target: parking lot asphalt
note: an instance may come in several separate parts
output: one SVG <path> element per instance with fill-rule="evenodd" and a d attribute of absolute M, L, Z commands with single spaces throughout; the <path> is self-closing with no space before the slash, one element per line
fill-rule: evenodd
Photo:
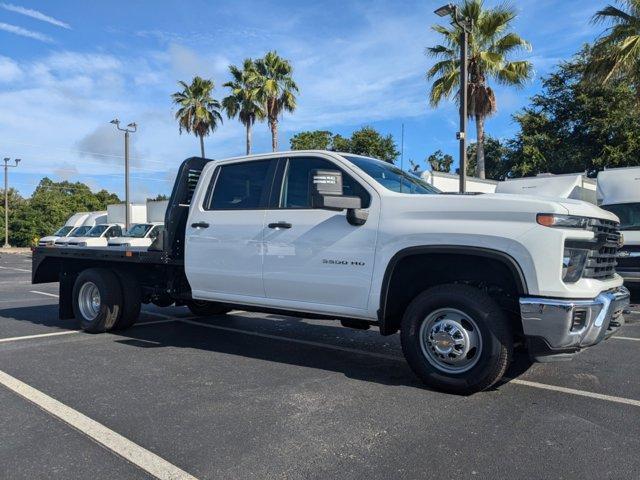
<path fill-rule="evenodd" d="M 20 479 L 55 478 L 225 478 L 341 479 L 380 478 L 561 478 L 638 479 L 640 466 L 640 306 L 634 304 L 626 326 L 615 337 L 578 355 L 572 362 L 528 365 L 524 358 L 518 358 L 505 381 L 492 390 L 465 398 L 423 389 L 403 360 L 397 336 L 381 337 L 375 329 L 359 331 L 342 328 L 339 323 L 235 311 L 225 316 L 195 319 L 186 309 L 145 307 L 139 323 L 125 332 L 95 335 L 78 332 L 76 322 L 57 319 L 57 284 L 30 285 L 30 256 L 0 254 L 0 478 Z"/>

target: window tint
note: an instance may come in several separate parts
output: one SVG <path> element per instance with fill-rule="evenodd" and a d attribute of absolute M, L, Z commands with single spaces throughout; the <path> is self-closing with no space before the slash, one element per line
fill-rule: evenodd
<path fill-rule="evenodd" d="M 343 182 L 343 195 L 348 196 L 357 196 L 361 198 L 363 208 L 369 207 L 370 203 L 370 195 L 354 178 L 345 172 L 335 164 L 325 159 L 309 157 L 304 158 L 298 157 L 288 159 L 288 164 L 283 181 L 280 202 L 281 208 L 311 208 L 310 182 L 311 172 L 318 169 L 331 170 L 337 170 L 342 172 Z"/>
<path fill-rule="evenodd" d="M 272 160 L 263 160 L 261 161 L 245 162 L 222 166 L 219 173 L 212 179 L 215 183 L 214 189 L 204 209 L 210 210 L 255 209 L 265 208 L 266 202 L 266 195 L 269 189 L 268 183 L 269 171 Z"/>

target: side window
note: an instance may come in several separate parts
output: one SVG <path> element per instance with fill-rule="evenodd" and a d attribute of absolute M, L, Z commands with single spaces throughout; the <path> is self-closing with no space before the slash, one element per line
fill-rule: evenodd
<path fill-rule="evenodd" d="M 153 226 L 149 234 L 149 238 L 153 240 L 155 240 L 156 239 L 163 228 L 162 226 Z"/>
<path fill-rule="evenodd" d="M 369 207 L 370 203 L 370 194 L 354 178 L 332 162 L 321 158 L 305 157 L 296 157 L 288 160 L 283 179 L 280 200 L 280 208 L 303 209 L 311 208 L 310 187 L 309 179 L 312 171 L 318 169 L 341 170 L 343 178 L 343 194 L 347 196 L 360 196 L 363 208 Z"/>
<path fill-rule="evenodd" d="M 212 176 L 213 190 L 205 202 L 204 209 L 209 210 L 242 210 L 266 208 L 267 198 L 269 191 L 268 179 L 272 160 L 263 160 L 259 161 L 245 162 L 221 166 L 217 175 Z"/>
<path fill-rule="evenodd" d="M 122 231 L 120 227 L 118 226 L 112 226 L 106 231 L 105 236 L 107 238 L 111 238 L 118 237 L 122 236 Z"/>

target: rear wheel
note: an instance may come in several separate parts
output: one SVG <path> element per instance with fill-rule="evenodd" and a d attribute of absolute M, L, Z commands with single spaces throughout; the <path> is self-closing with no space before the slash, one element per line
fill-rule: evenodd
<path fill-rule="evenodd" d="M 194 315 L 201 316 L 222 315 L 228 313 L 231 309 L 219 303 L 199 300 L 190 300 L 185 304 Z"/>
<path fill-rule="evenodd" d="M 465 285 L 452 284 L 438 286 L 428 289 L 414 299 L 406 310 L 401 327 L 401 338 L 403 351 L 411 368 L 424 383 L 431 387 L 452 393 L 469 394 L 489 388 L 501 378 L 509 365 L 513 352 L 513 339 L 507 317 L 493 299 L 477 288 Z"/>
<path fill-rule="evenodd" d="M 112 271 L 98 268 L 86 269 L 78 275 L 73 288 L 73 309 L 75 317 L 79 320 L 82 329 L 91 333 L 99 333 L 111 330 L 122 314 L 123 304 L 123 299 L 121 286 L 117 276 Z"/>

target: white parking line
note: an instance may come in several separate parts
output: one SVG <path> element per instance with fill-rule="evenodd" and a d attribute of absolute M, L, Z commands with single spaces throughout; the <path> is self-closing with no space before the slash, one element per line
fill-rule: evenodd
<path fill-rule="evenodd" d="M 59 295 L 46 292 L 31 290 L 30 293 L 33 293 L 51 297 L 55 298 L 59 298 Z"/>
<path fill-rule="evenodd" d="M 24 269 L 12 267 L 6 267 L 0 266 L 0 269 L 7 270 L 11 270 L 23 272 L 27 272 L 31 273 L 31 270 L 29 269 Z"/>
<path fill-rule="evenodd" d="M 0 339 L 0 343 L 6 343 L 16 341 L 32 339 L 39 338 L 55 336 L 65 335 L 77 333 L 81 330 L 69 330 L 67 331 L 46 333 L 30 335 L 15 337 L 4 338 Z"/>
<path fill-rule="evenodd" d="M 633 341 L 640 341 L 640 338 L 627 337 L 621 336 L 613 336 L 612 339 L 626 340 Z"/>
<path fill-rule="evenodd" d="M 186 319 L 177 319 L 183 323 L 191 324 L 213 329 L 235 332 L 260 337 L 313 346 L 363 355 L 378 358 L 402 362 L 405 363 L 404 358 L 394 355 L 384 354 L 351 348 L 332 345 L 326 343 L 303 340 L 275 335 L 267 334 L 228 327 L 213 325 Z M 504 378 L 514 384 L 580 396 L 640 407 L 640 400 L 631 399 L 586 391 L 562 387 L 518 379 L 508 379 Z"/>
<path fill-rule="evenodd" d="M 545 384 L 519 379 L 511 379 L 510 382 L 519 385 L 532 387 L 540 389 L 549 390 L 574 395 L 587 397 L 602 400 L 618 403 L 640 407 L 640 400 L 629 399 L 627 398 L 602 394 L 558 386 Z"/>
<path fill-rule="evenodd" d="M 55 399 L 19 380 L 0 370 L 0 383 L 20 396 L 33 403 L 46 412 L 64 422 L 128 461 L 157 478 L 163 480 L 196 480 L 196 478 L 183 470 L 105 426 Z"/>
<path fill-rule="evenodd" d="M 68 330 L 60 332 L 53 332 L 40 334 L 36 334 L 24 336 L 1 338 L 0 343 L 7 343 L 17 341 L 34 339 L 48 337 L 80 333 L 83 331 L 81 330 Z M 175 322 L 178 320 L 171 318 L 153 321 L 141 322 L 134 324 L 131 328 L 169 323 Z M 92 338 L 89 334 L 87 338 Z M 151 313 L 149 312 L 143 312 L 146 313 Z"/>

